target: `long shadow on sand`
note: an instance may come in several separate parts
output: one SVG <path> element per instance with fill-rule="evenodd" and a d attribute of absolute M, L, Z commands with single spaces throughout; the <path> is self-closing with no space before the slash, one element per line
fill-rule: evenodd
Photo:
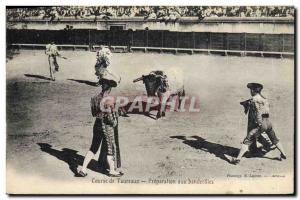
<path fill-rule="evenodd" d="M 48 77 L 47 77 L 40 75 L 28 74 L 24 74 L 24 76 L 32 78 L 37 78 L 45 80 L 52 80 Z"/>
<path fill-rule="evenodd" d="M 173 138 L 183 140 L 183 143 L 188 145 L 196 149 L 199 149 L 206 152 L 213 154 L 217 157 L 221 159 L 230 163 L 230 158 L 233 157 L 237 157 L 238 153 L 239 153 L 239 149 L 237 148 L 223 145 L 207 141 L 205 139 L 198 136 L 193 136 L 189 137 L 192 139 L 189 139 L 185 136 L 172 136 L 169 138 Z M 263 157 L 268 159 L 272 159 L 270 158 L 264 157 L 264 155 L 260 152 L 256 152 L 258 153 L 247 153 L 244 155 L 246 158 L 255 157 Z"/>
<path fill-rule="evenodd" d="M 66 79 L 72 81 L 74 81 L 79 83 L 83 83 L 90 86 L 98 87 L 98 82 L 93 82 L 85 80 L 70 79 Z"/>
<path fill-rule="evenodd" d="M 83 164 L 84 156 L 77 154 L 77 151 L 72 149 L 64 148 L 61 150 L 53 149 L 51 145 L 46 143 L 37 143 L 40 147 L 42 151 L 47 153 L 65 162 L 69 165 L 69 169 L 73 172 L 75 177 L 78 177 L 78 173 L 77 170 L 78 166 Z M 104 173 L 104 170 L 101 168 L 100 167 L 98 162 L 94 160 L 92 160 L 88 166 L 89 169 L 96 172 L 105 174 Z"/>

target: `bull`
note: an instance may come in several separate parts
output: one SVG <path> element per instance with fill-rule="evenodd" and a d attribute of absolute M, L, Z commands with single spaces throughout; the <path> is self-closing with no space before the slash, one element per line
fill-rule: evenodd
<path fill-rule="evenodd" d="M 181 103 L 181 98 L 185 96 L 185 92 L 183 82 L 180 82 L 178 87 L 178 80 L 174 82 L 177 82 L 177 84 L 169 85 L 169 81 L 167 76 L 163 71 L 157 70 L 158 71 L 153 71 L 146 75 L 142 75 L 142 76 L 138 78 L 133 80 L 134 83 L 141 81 L 143 81 L 144 86 L 145 84 L 146 92 L 148 97 L 158 97 L 159 101 L 158 111 L 156 117 L 156 119 L 158 119 L 165 116 L 165 107 L 162 106 L 163 100 L 165 99 L 168 101 L 170 98 L 175 96 L 178 97 L 178 102 L 175 109 L 180 109 Z"/>

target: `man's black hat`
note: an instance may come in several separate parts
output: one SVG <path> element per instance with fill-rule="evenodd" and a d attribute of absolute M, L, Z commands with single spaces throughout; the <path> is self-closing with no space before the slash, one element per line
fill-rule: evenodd
<path fill-rule="evenodd" d="M 99 81 L 100 85 L 108 84 L 106 85 L 109 85 L 111 87 L 116 87 L 117 86 L 117 82 L 116 81 L 103 78 Z"/>
<path fill-rule="evenodd" d="M 247 86 L 247 88 L 256 90 L 261 91 L 263 89 L 263 85 L 259 83 L 248 83 Z"/>

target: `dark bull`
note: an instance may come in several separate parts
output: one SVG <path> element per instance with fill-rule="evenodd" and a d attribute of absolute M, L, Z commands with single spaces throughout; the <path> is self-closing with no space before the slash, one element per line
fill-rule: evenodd
<path fill-rule="evenodd" d="M 170 95 L 167 97 L 169 101 L 170 97 L 172 97 L 177 96 L 179 101 L 179 102 L 176 109 L 180 109 L 181 101 L 181 97 L 185 96 L 185 91 L 183 86 L 179 89 L 175 91 L 170 91 L 169 86 L 168 79 L 166 75 L 163 71 L 153 71 L 146 75 L 142 75 L 141 77 L 134 80 L 132 81 L 135 83 L 139 81 L 143 81 L 143 83 L 145 86 L 148 98 L 149 97 L 158 97 L 160 102 L 159 101 L 158 112 L 156 118 L 164 117 L 165 115 L 165 107 L 162 106 L 162 102 L 163 98 L 167 95 Z M 167 92 L 168 91 L 171 93 L 167 94 Z"/>

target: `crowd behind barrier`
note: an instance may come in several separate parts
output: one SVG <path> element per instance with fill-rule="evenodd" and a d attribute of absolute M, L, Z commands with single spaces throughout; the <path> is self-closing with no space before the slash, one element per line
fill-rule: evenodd
<path fill-rule="evenodd" d="M 205 18 L 232 17 L 239 17 L 243 18 L 248 17 L 271 17 L 294 18 L 294 7 L 286 6 L 53 6 L 49 7 L 21 7 L 17 8 L 11 7 L 7 7 L 7 21 L 14 20 L 39 19 L 52 21 L 71 18 L 80 19 L 92 19 L 96 20 L 101 19 L 107 20 L 113 18 L 121 18 L 140 17 L 146 20 L 171 21 L 175 21 L 183 17 L 198 17 L 199 21 Z"/>

